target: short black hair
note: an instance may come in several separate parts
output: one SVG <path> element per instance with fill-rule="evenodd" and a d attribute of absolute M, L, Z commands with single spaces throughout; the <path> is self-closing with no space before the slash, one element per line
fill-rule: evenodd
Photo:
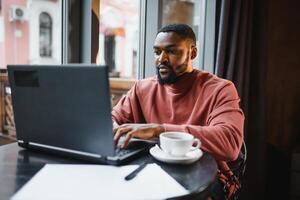
<path fill-rule="evenodd" d="M 178 35 L 183 39 L 190 39 L 195 45 L 196 43 L 196 37 L 194 32 L 193 29 L 189 26 L 185 24 L 180 24 L 176 23 L 178 24 L 170 24 L 165 26 L 158 30 L 157 35 L 162 32 L 174 32 Z"/>

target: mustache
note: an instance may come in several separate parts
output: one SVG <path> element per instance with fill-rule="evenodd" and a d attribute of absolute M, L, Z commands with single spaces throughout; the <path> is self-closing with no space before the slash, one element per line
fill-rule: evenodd
<path fill-rule="evenodd" d="M 158 70 L 159 69 L 163 68 L 167 68 L 172 69 L 170 64 L 168 63 L 165 63 L 157 65 Z"/>

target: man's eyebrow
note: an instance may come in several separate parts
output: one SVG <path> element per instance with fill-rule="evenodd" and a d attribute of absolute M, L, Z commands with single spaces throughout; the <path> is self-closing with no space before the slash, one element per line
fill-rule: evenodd
<path fill-rule="evenodd" d="M 174 44 L 169 44 L 171 45 L 163 46 L 157 46 L 155 45 L 154 44 L 153 49 L 162 49 L 160 48 L 166 49 L 176 47 L 178 46 Z"/>

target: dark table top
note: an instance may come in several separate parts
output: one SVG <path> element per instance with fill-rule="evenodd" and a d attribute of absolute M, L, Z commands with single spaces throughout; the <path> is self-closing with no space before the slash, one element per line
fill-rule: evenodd
<path fill-rule="evenodd" d="M 46 164 L 88 164 L 82 161 L 60 157 L 48 154 L 35 152 L 23 149 L 16 143 L 6 145 L 0 146 L 0 199 L 2 200 L 8 199 L 28 181 Z M 187 165 L 181 165 L 167 164 L 157 161 L 149 155 L 146 155 L 138 159 L 128 163 L 129 164 L 136 164 L 141 163 L 148 158 L 149 163 L 155 163 L 162 167 L 162 168 L 191 193 L 183 199 L 192 199 L 194 198 L 199 199 L 206 198 L 212 185 L 216 179 L 217 175 L 217 165 L 215 160 L 209 153 L 204 153 L 204 155 L 195 163 Z"/>

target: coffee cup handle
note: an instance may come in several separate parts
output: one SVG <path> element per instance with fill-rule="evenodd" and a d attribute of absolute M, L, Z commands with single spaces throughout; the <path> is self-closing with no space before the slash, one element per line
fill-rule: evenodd
<path fill-rule="evenodd" d="M 194 143 L 196 143 L 196 146 L 192 147 L 196 149 L 200 148 L 201 144 L 201 142 L 198 138 L 194 138 Z"/>

